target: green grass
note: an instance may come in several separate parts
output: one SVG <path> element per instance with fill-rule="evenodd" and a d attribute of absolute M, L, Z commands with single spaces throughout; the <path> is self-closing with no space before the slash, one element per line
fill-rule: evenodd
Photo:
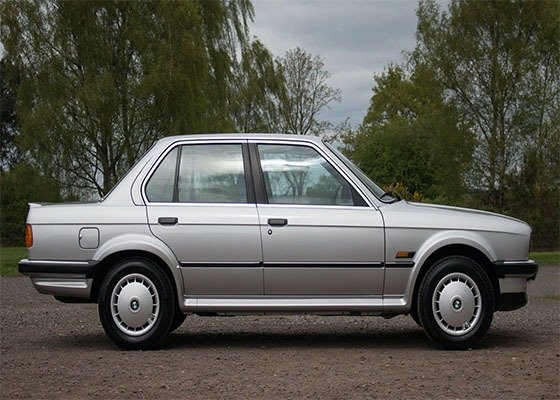
<path fill-rule="evenodd" d="M 27 257 L 27 250 L 23 247 L 2 247 L 0 250 L 0 276 L 15 276 L 19 275 L 17 268 L 17 264 L 20 259 Z M 540 265 L 560 265 L 560 251 L 553 252 L 534 252 L 530 254 L 530 258 L 536 261 Z"/>
<path fill-rule="evenodd" d="M 560 251 L 556 251 L 554 252 L 536 252 L 530 253 L 530 258 L 536 261 L 540 266 L 545 265 L 560 265 Z"/>
<path fill-rule="evenodd" d="M 17 262 L 21 259 L 27 257 L 27 251 L 25 247 L 2 247 L 0 250 L 0 275 L 5 276 L 15 276 L 19 275 L 18 270 Z"/>

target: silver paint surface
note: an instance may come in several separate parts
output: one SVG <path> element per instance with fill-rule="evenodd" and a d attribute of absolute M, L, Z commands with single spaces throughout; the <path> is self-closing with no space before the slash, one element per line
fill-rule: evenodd
<path fill-rule="evenodd" d="M 29 250 L 29 260 L 55 262 L 100 261 L 115 253 L 133 250 L 149 253 L 161 259 L 173 277 L 180 307 L 185 312 L 201 311 L 334 312 L 408 312 L 419 273 L 430 255 L 447 245 L 462 244 L 479 250 L 491 261 L 528 259 L 531 230 L 527 224 L 513 218 L 481 211 L 400 201 L 392 204 L 381 203 L 317 137 L 262 134 L 225 134 L 221 135 L 193 135 L 164 138 L 156 143 L 100 203 L 31 205 L 27 220 L 33 227 L 34 245 Z M 178 145 L 190 143 L 225 143 L 276 143 L 306 145 L 314 148 L 365 198 L 368 207 L 231 204 L 180 204 L 148 203 L 143 193 L 143 185 L 165 153 Z M 43 293 L 75 297 L 88 297 L 92 280 L 63 274 L 55 276 L 31 276 L 35 287 Z M 507 277 L 499 280 L 501 291 L 507 293 L 526 291 L 527 277 Z M 397 261 L 396 251 L 414 251 L 412 268 L 381 268 L 376 264 Z M 271 218 L 288 218 L 288 226 L 271 228 L 266 221 Z M 178 225 L 166 226 L 158 224 L 158 217 L 178 217 Z M 359 263 L 373 265 L 367 269 Z M 242 264 L 252 264 L 258 267 L 247 267 Z M 95 235 L 98 231 L 97 247 Z"/>

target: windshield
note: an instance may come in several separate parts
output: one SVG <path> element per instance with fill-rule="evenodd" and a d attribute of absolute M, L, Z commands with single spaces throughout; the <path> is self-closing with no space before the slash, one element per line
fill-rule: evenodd
<path fill-rule="evenodd" d="M 376 197 L 382 201 L 386 202 L 387 200 L 394 201 L 396 200 L 393 196 L 387 196 L 387 193 L 376 184 L 358 167 L 350 160 L 339 151 L 335 147 L 325 141 L 324 144 L 343 162 L 345 166 L 349 168 L 360 180 Z M 390 199 L 386 198 L 390 197 Z"/>

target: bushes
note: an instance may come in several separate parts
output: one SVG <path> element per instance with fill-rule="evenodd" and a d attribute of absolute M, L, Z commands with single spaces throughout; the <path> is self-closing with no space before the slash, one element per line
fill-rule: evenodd
<path fill-rule="evenodd" d="M 38 171 L 28 164 L 23 163 L 17 165 L 0 177 L 0 188 L 1 206 L 0 215 L 1 235 L 0 242 L 1 246 L 23 246 L 25 224 L 28 207 L 28 202 L 59 202 L 63 200 L 60 191 L 60 187 L 50 179 L 41 175 Z"/>

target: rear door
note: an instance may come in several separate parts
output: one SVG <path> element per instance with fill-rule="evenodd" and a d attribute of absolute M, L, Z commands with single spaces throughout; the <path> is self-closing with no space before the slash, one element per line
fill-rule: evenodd
<path fill-rule="evenodd" d="M 222 142 L 214 141 L 177 145 L 169 150 L 145 184 L 144 193 L 146 200 L 149 225 L 152 232 L 172 249 L 180 263 L 186 294 L 191 295 L 263 295 L 262 255 L 260 233 L 251 177 L 247 170 L 249 164 L 246 140 L 234 141 Z"/>
<path fill-rule="evenodd" d="M 384 271 L 383 266 L 384 250 L 383 222 L 379 211 L 367 204 L 352 185 L 325 156 L 320 148 L 312 145 L 257 142 L 251 148 L 253 160 L 257 160 L 257 167 L 261 174 L 254 179 L 263 189 L 264 204 L 258 203 L 259 219 L 262 239 L 264 271 L 264 290 L 266 295 L 318 295 L 331 296 L 382 295 Z"/>

